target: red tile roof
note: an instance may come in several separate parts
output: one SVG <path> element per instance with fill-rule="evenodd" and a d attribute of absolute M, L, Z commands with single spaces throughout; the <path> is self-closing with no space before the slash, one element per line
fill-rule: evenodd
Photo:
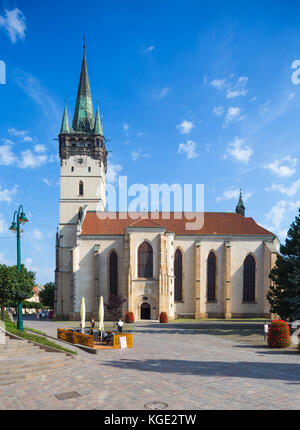
<path fill-rule="evenodd" d="M 163 227 L 168 231 L 174 232 L 177 235 L 266 235 L 273 236 L 274 234 L 260 226 L 250 217 L 244 217 L 238 214 L 234 213 L 204 212 L 204 223 L 202 228 L 196 230 L 190 229 L 186 230 L 186 223 L 192 223 L 193 220 L 186 218 L 184 213 L 176 212 L 178 213 L 171 212 L 168 220 L 162 217 L 169 214 L 165 212 L 145 213 L 133 213 L 119 212 L 115 213 L 115 219 L 111 218 L 112 213 L 108 212 L 103 212 L 87 211 L 82 227 L 82 235 L 124 235 L 126 227 L 146 228 Z M 176 220 L 176 216 L 181 218 Z"/>

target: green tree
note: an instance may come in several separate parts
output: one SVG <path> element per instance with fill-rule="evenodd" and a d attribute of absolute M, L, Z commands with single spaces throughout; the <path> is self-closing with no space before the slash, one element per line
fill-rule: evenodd
<path fill-rule="evenodd" d="M 283 319 L 290 321 L 297 319 L 300 319 L 300 208 L 299 211 L 287 234 L 285 244 L 280 246 L 280 253 L 278 256 L 276 263 L 269 276 L 273 283 L 267 296 L 267 298 L 271 306 L 271 312 L 276 313 Z"/>
<path fill-rule="evenodd" d="M 44 289 L 40 291 L 39 295 L 40 299 L 40 301 L 43 305 L 48 307 L 51 309 L 55 308 L 54 307 L 54 297 L 55 285 L 53 282 L 49 282 L 44 285 Z"/>
<path fill-rule="evenodd" d="M 14 301 L 17 281 L 15 272 L 12 268 L 2 264 L 0 267 L 0 288 L 1 310 L 1 319 L 4 320 L 4 307 Z"/>
<path fill-rule="evenodd" d="M 21 271 L 19 272 L 17 268 L 17 266 L 12 266 L 12 269 L 16 275 L 17 282 L 16 283 L 15 300 L 17 300 L 20 296 L 24 299 L 26 299 L 31 298 L 34 294 L 33 288 L 35 284 L 35 273 L 31 271 L 29 271 L 22 263 L 21 267 Z"/>

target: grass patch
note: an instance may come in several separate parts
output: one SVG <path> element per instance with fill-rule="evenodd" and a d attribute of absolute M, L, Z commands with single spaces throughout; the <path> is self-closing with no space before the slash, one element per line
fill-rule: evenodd
<path fill-rule="evenodd" d="M 53 342 L 48 340 L 46 337 L 33 334 L 29 333 L 25 331 L 21 331 L 18 329 L 16 324 L 9 320 L 8 316 L 6 319 L 5 317 L 5 329 L 10 333 L 14 335 L 16 335 L 26 340 L 33 341 L 43 345 L 47 346 L 61 350 L 65 352 L 71 353 L 76 355 L 78 351 L 74 351 L 63 347 Z"/>

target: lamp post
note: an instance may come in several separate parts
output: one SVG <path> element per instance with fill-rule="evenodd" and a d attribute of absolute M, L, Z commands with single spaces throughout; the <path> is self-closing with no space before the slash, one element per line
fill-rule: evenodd
<path fill-rule="evenodd" d="M 17 267 L 19 272 L 21 272 L 21 232 L 22 234 L 23 230 L 21 230 L 20 225 L 24 225 L 28 220 L 25 215 L 24 210 L 22 205 L 20 205 L 18 211 L 15 211 L 11 227 L 8 229 L 13 232 L 17 232 Z M 25 296 L 20 295 L 18 298 L 18 313 L 17 328 L 22 331 L 23 331 L 22 307 L 22 302 L 25 297 Z"/>

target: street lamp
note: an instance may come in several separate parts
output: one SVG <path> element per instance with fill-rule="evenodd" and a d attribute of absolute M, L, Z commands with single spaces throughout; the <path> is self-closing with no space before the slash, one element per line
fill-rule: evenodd
<path fill-rule="evenodd" d="M 8 229 L 13 232 L 17 232 L 17 267 L 19 272 L 21 272 L 21 234 L 24 230 L 20 228 L 20 225 L 24 225 L 28 220 L 25 215 L 24 210 L 22 205 L 20 205 L 18 211 L 15 211 L 11 227 Z M 23 331 L 22 307 L 22 302 L 24 298 L 27 298 L 24 296 L 19 296 L 18 299 L 18 313 L 17 328 L 22 331 Z"/>

